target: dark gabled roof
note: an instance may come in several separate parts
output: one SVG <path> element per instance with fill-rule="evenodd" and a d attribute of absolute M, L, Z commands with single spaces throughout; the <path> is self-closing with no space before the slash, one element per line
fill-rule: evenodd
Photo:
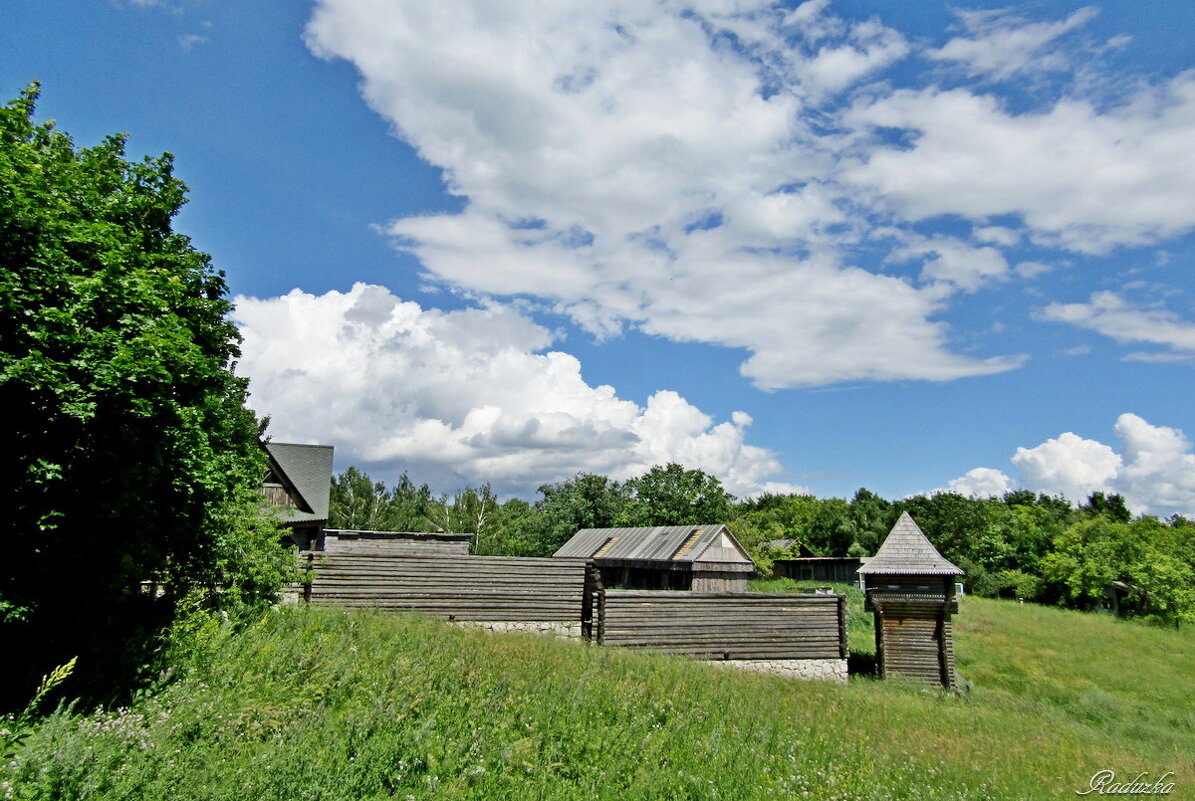
<path fill-rule="evenodd" d="M 333 457 L 333 446 L 269 442 L 264 445 L 270 458 L 270 469 L 293 496 L 297 509 L 279 509 L 285 521 L 290 523 L 301 522 L 326 521 L 328 516 Z"/>
<path fill-rule="evenodd" d="M 705 561 L 754 565 L 750 558 L 724 524 L 651 527 L 584 529 L 579 531 L 555 553 L 555 557 L 575 557 L 611 560 L 689 563 Z"/>
<path fill-rule="evenodd" d="M 862 574 L 889 574 L 963 575 L 963 571 L 941 556 L 907 512 L 903 512 L 874 557 L 856 571 Z"/>

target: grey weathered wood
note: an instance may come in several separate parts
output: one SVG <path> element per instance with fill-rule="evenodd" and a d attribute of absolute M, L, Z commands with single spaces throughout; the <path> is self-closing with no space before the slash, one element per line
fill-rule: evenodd
<path fill-rule="evenodd" d="M 842 606 L 838 596 L 777 594 L 665 592 L 655 591 L 606 590 L 601 643 L 623 647 L 642 648 L 709 659 L 769 659 L 842 658 Z"/>
<path fill-rule="evenodd" d="M 311 603 L 413 611 L 447 619 L 504 622 L 580 622 L 583 630 L 592 634 L 591 566 L 585 560 L 458 556 L 413 556 L 358 551 L 354 552 L 312 552 L 305 555 L 314 573 L 307 596 Z"/>

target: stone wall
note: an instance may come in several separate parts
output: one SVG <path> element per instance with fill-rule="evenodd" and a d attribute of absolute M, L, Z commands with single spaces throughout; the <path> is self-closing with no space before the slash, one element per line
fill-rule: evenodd
<path fill-rule="evenodd" d="M 500 633 L 513 632 L 554 635 L 565 638 L 582 638 L 582 626 L 580 622 L 564 621 L 452 621 L 459 625 L 482 628 L 488 631 Z"/>
<path fill-rule="evenodd" d="M 705 664 L 727 667 L 795 679 L 812 680 L 825 680 L 846 683 L 848 679 L 847 659 L 788 659 L 786 660 L 727 660 L 709 661 Z"/>

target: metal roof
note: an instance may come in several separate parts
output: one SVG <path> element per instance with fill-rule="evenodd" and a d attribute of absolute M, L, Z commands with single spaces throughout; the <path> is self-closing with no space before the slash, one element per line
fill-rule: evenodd
<path fill-rule="evenodd" d="M 668 526 L 655 527 L 583 529 L 579 531 L 555 553 L 555 557 L 572 557 L 593 558 L 597 561 L 610 560 L 647 561 L 679 563 L 691 563 L 700 561 L 735 562 L 751 565 L 752 561 L 724 524 Z M 723 534 L 730 547 L 721 545 Z"/>
<path fill-rule="evenodd" d="M 963 575 L 963 571 L 941 556 L 907 512 L 904 511 L 875 555 L 856 572 L 863 574 L 917 574 L 940 575 Z"/>
<path fill-rule="evenodd" d="M 328 516 L 333 456 L 333 446 L 269 442 L 264 445 L 274 465 L 284 474 L 284 478 L 297 490 L 301 497 L 295 499 L 296 503 L 308 508 L 279 510 L 287 522 L 326 520 Z"/>

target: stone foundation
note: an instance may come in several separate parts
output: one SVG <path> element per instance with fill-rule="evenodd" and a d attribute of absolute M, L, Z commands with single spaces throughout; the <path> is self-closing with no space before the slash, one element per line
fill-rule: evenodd
<path fill-rule="evenodd" d="M 582 627 L 580 622 L 548 621 L 452 621 L 459 625 L 482 628 L 489 631 L 498 633 L 513 632 L 554 635 L 565 638 L 582 638 Z"/>
<path fill-rule="evenodd" d="M 789 659 L 787 660 L 722 660 L 705 662 L 711 665 L 729 667 L 737 669 L 794 679 L 811 680 L 823 680 L 846 683 L 848 679 L 847 659 Z"/>

